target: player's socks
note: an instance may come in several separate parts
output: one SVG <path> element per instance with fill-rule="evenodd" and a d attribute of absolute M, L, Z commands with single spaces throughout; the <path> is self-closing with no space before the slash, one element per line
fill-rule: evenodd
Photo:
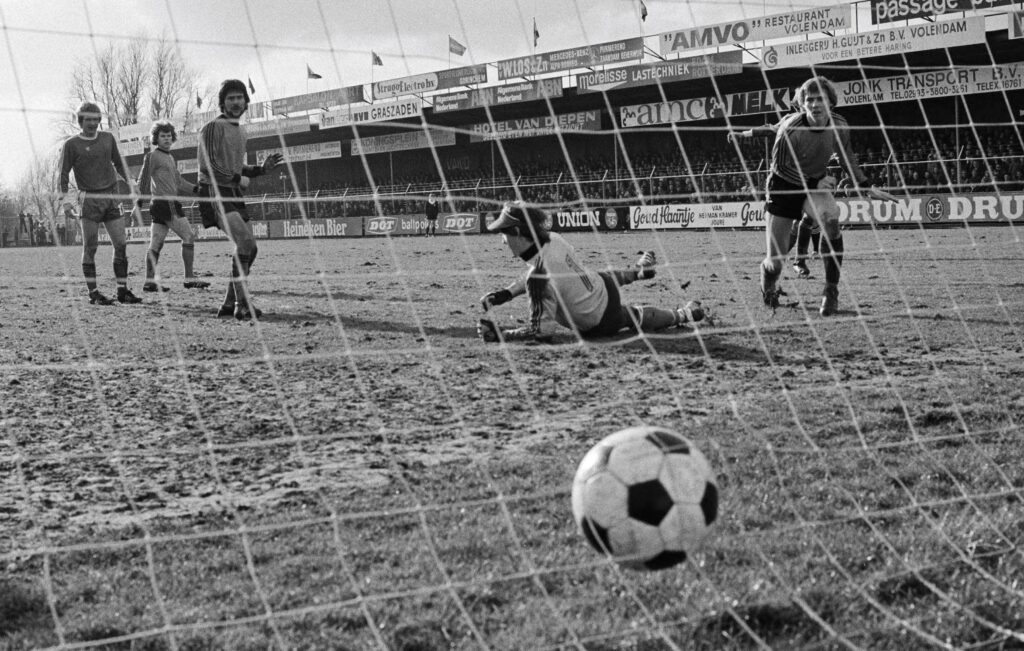
<path fill-rule="evenodd" d="M 832 285 L 838 285 L 840 277 L 840 270 L 843 259 L 844 245 L 842 235 L 834 239 L 823 238 L 824 247 L 821 254 L 822 254 L 825 270 L 825 279 L 827 284 Z"/>
<path fill-rule="evenodd" d="M 122 246 L 114 248 L 113 264 L 113 268 L 116 282 L 119 287 L 126 287 L 128 278 L 128 263 L 126 246 Z"/>
<path fill-rule="evenodd" d="M 782 293 L 777 286 L 777 281 L 781 273 L 781 265 L 775 271 L 766 267 L 766 262 L 762 261 L 760 268 L 760 286 L 764 304 L 768 307 L 774 310 L 779 306 L 779 297 Z"/>
<path fill-rule="evenodd" d="M 763 260 L 760 269 L 760 285 L 762 292 L 775 291 L 778 278 L 781 274 L 781 264 L 778 269 L 772 269 L 766 266 L 765 262 Z"/>
<path fill-rule="evenodd" d="M 813 234 L 810 226 L 802 224 L 798 230 L 796 247 L 797 251 L 797 259 L 803 261 L 806 257 L 810 242 Z"/>
<path fill-rule="evenodd" d="M 638 305 L 634 307 L 639 316 L 639 329 L 644 332 L 651 332 L 660 330 L 679 325 L 678 320 L 678 314 L 674 311 L 654 307 Z"/>
<path fill-rule="evenodd" d="M 834 284 L 828 283 L 825 287 L 823 294 L 822 302 L 819 311 L 821 316 L 830 316 L 834 314 L 838 311 L 838 286 Z"/>
<path fill-rule="evenodd" d="M 679 308 L 675 311 L 676 317 L 676 327 L 680 327 L 688 323 L 696 323 L 704 320 L 705 316 L 704 310 L 700 301 L 690 301 L 684 307 Z"/>
<path fill-rule="evenodd" d="M 152 249 L 148 249 L 146 259 L 146 279 L 142 288 L 144 292 L 150 292 L 169 291 L 169 288 L 160 286 L 154 279 L 156 274 L 160 252 Z"/>
<path fill-rule="evenodd" d="M 233 316 L 236 299 L 234 280 L 237 272 L 236 264 L 233 260 L 231 270 L 229 275 L 230 279 L 227 288 L 226 293 L 221 306 L 218 311 L 217 317 Z"/>
<path fill-rule="evenodd" d="M 194 261 L 194 256 L 195 244 L 190 242 L 188 243 L 183 242 L 181 245 L 181 255 L 186 279 L 192 279 L 194 276 L 194 271 L 193 267 Z"/>
<path fill-rule="evenodd" d="M 160 252 L 152 249 L 147 250 L 146 263 L 146 282 L 148 283 L 153 282 L 158 264 Z"/>
<path fill-rule="evenodd" d="M 86 284 L 90 294 L 97 290 L 96 273 L 96 267 L 95 263 L 86 263 L 82 262 L 82 269 Z"/>
<path fill-rule="evenodd" d="M 238 253 L 236 256 L 236 263 L 233 267 L 232 276 L 232 283 L 234 286 L 235 306 L 239 306 L 248 307 L 250 300 L 247 283 L 247 277 L 255 254 L 244 254 Z"/>

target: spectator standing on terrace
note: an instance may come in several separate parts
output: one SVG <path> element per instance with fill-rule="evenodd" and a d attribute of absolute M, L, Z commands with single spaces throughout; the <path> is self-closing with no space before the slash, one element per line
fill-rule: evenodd
<path fill-rule="evenodd" d="M 229 79 L 222 82 L 218 96 L 221 114 L 202 128 L 199 139 L 198 150 L 200 213 L 204 227 L 217 227 L 223 230 L 234 246 L 230 281 L 223 303 L 217 313 L 218 317 L 234 315 L 235 319 L 246 320 L 258 318 L 262 312 L 254 307 L 248 290 L 247 279 L 258 250 L 243 198 L 243 194 L 252 177 L 263 175 L 274 169 L 281 162 L 281 153 L 270 154 L 261 166 L 245 165 L 246 141 L 244 127 L 239 123 L 250 101 L 246 85 L 238 79 Z"/>
<path fill-rule="evenodd" d="M 149 292 L 168 291 L 168 287 L 158 284 L 155 279 L 160 254 L 169 230 L 181 237 L 181 253 L 184 269 L 184 287 L 188 289 L 209 287 L 209 283 L 194 277 L 194 233 L 190 225 L 183 215 L 183 209 L 178 197 L 182 194 L 196 194 L 198 186 L 186 181 L 178 170 L 176 161 L 170 151 L 172 145 L 176 140 L 176 132 L 173 124 L 165 120 L 157 120 L 151 127 L 151 141 L 156 147 L 145 157 L 138 181 L 139 194 L 153 196 L 150 206 L 151 226 L 151 239 L 146 261 L 146 279 L 142 290 Z M 141 207 L 142 198 L 138 202 Z"/>
<path fill-rule="evenodd" d="M 573 248 L 558 234 L 546 229 L 549 218 L 544 211 L 518 202 L 505 204 L 497 219 L 488 226 L 488 231 L 500 233 L 511 252 L 530 266 L 524 275 L 505 288 L 488 293 L 480 300 L 484 310 L 503 304 L 522 294 L 528 294 L 530 305 L 530 324 L 520 328 L 501 330 L 487 316 L 479 321 L 478 332 L 485 341 L 519 341 L 550 342 L 559 325 L 571 329 L 583 338 L 608 337 L 626 329 L 648 332 L 691 324 L 704 319 L 705 315 L 700 303 L 695 301 L 675 310 L 638 305 L 622 306 L 619 286 L 654 277 L 656 260 L 653 252 L 644 252 L 634 268 L 600 273 L 589 270 L 578 261 Z"/>
<path fill-rule="evenodd" d="M 67 216 L 73 216 L 73 205 L 66 200 L 69 187 L 69 175 L 73 170 L 78 190 L 84 194 L 80 218 L 83 244 L 82 269 L 92 305 L 111 305 L 115 302 L 99 292 L 96 280 L 95 254 L 98 248 L 99 227 L 102 223 L 113 245 L 113 268 L 117 290 L 116 297 L 118 302 L 132 305 L 142 301 L 127 288 L 128 266 L 125 220 L 122 214 L 119 200 L 116 196 L 118 176 L 129 184 L 130 191 L 134 192 L 114 136 L 108 132 L 98 131 L 103 114 L 96 103 L 86 101 L 81 104 L 76 113 L 81 132 L 65 141 L 61 152 L 58 186 L 58 201 Z"/>
<path fill-rule="evenodd" d="M 801 111 L 784 116 L 777 124 L 740 131 L 730 131 L 726 138 L 731 142 L 740 137 L 775 135 L 767 184 L 766 219 L 766 256 L 760 266 L 760 286 L 764 303 L 773 310 L 778 307 L 781 292 L 777 285 L 785 257 L 790 247 L 790 236 L 794 220 L 799 220 L 806 210 L 817 221 L 822 231 L 821 253 L 824 259 L 826 280 L 820 311 L 821 316 L 833 315 L 838 309 L 838 287 L 844 247 L 838 221 L 838 211 L 828 209 L 828 201 L 817 203 L 815 199 L 831 199 L 831 205 L 835 204 L 832 193 L 838 181 L 825 170 L 830 158 L 834 153 L 856 183 L 855 190 L 868 181 L 851 150 L 848 120 L 830 110 L 837 104 L 837 94 L 830 80 L 818 75 L 806 81 L 797 91 L 795 100 Z M 873 199 L 893 200 L 889 194 L 872 187 L 867 192 Z"/>
<path fill-rule="evenodd" d="M 426 223 L 425 236 L 434 236 L 436 233 L 436 228 L 439 210 L 435 193 L 430 193 L 424 208 L 426 219 Z"/>

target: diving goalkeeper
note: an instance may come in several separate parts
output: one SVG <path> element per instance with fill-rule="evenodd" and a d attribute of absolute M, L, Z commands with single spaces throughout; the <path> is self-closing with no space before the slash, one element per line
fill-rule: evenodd
<path fill-rule="evenodd" d="M 673 310 L 638 305 L 622 306 L 619 287 L 654 277 L 656 260 L 653 252 L 644 252 L 634 268 L 597 273 L 584 267 L 577 259 L 573 248 L 559 234 L 550 232 L 545 226 L 547 216 L 542 210 L 515 202 L 505 205 L 498 218 L 487 227 L 489 231 L 499 233 L 513 253 L 529 265 L 527 273 L 505 288 L 490 292 L 480 299 L 485 311 L 526 293 L 530 299 L 530 324 L 516 329 L 499 329 L 491 318 L 483 317 L 478 324 L 479 335 L 486 341 L 533 341 L 549 343 L 560 326 L 570 329 L 585 339 L 611 336 L 623 330 L 651 332 L 698 322 L 705 317 L 700 302 L 692 301 L 684 307 Z"/>

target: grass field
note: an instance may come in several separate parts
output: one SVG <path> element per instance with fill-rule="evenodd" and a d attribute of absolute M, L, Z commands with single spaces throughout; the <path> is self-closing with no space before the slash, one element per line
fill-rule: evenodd
<path fill-rule="evenodd" d="M 196 267 L 215 273 L 211 291 L 182 290 L 177 244 L 167 245 L 161 265 L 174 291 L 139 306 L 95 307 L 86 302 L 77 249 L 2 249 L 0 257 L 0 649 L 63 648 L 144 649 L 631 649 L 1024 649 L 1024 247 L 1018 228 L 848 231 L 840 315 L 818 317 L 822 263 L 812 262 L 812 280 L 784 276 L 785 304 L 773 315 L 761 306 L 756 273 L 764 242 L 761 232 L 569 235 L 591 267 L 629 266 L 640 249 L 655 249 L 663 265 L 656 280 L 624 288 L 626 301 L 674 306 L 699 298 L 715 313 L 714 327 L 580 344 L 568 332 L 553 346 L 486 346 L 475 336 L 479 297 L 522 271 L 496 237 L 458 237 L 261 242 L 252 287 L 267 317 L 256 325 L 215 318 L 230 254 L 225 243 L 201 243 Z M 592 443 L 621 428 L 643 423 L 670 426 L 694 440 L 715 466 L 722 498 L 719 524 L 704 548 L 686 564 L 657 574 L 626 571 L 590 550 L 572 522 L 568 495 L 575 466 Z M 113 292 L 108 248 L 100 249 L 101 288 Z M 499 312 L 509 322 L 525 316 L 525 298 Z M 142 269 L 143 246 L 129 247 L 133 272 Z"/>

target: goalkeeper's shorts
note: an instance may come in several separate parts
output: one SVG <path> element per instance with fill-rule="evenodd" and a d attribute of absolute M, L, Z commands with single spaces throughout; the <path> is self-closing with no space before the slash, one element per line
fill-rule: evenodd
<path fill-rule="evenodd" d="M 213 186 L 206 184 L 200 184 L 198 195 L 200 199 L 199 210 L 204 228 L 218 227 L 224 230 L 221 217 L 228 213 L 234 212 L 239 213 L 243 220 L 248 223 L 249 219 L 241 190 L 237 188 L 225 186 L 216 186 L 216 192 L 213 191 Z"/>
<path fill-rule="evenodd" d="M 611 336 L 628 327 L 632 327 L 633 323 L 627 308 L 622 307 L 619 289 L 611 274 L 604 272 L 598 272 L 603 281 L 607 292 L 608 302 L 601 319 L 596 326 L 580 333 L 581 337 L 586 338 L 604 337 Z"/>

